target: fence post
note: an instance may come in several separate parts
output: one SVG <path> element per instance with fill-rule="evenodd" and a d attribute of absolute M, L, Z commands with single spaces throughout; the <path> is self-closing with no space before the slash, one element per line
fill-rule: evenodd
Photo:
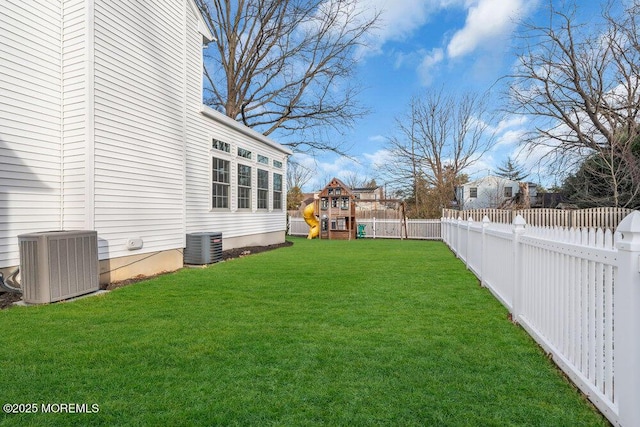
<path fill-rule="evenodd" d="M 488 216 L 484 215 L 482 222 L 481 248 L 481 262 L 479 276 L 481 286 L 486 287 L 486 282 L 484 278 L 485 274 L 485 268 L 487 256 L 486 243 L 486 231 L 490 224 L 490 220 Z"/>
<path fill-rule="evenodd" d="M 372 225 L 373 239 L 377 238 L 376 237 L 376 218 L 374 215 L 372 218 Z"/>
<path fill-rule="evenodd" d="M 470 269 L 470 264 L 469 259 L 470 261 L 471 243 L 471 232 L 470 230 L 473 223 L 473 219 L 470 215 L 467 220 L 466 229 L 466 239 L 465 264 L 467 269 Z"/>
<path fill-rule="evenodd" d="M 640 406 L 637 401 L 640 394 L 640 340 L 640 212 L 634 211 L 621 222 L 617 230 L 621 235 L 616 244 L 620 261 L 614 296 L 614 326 L 615 393 L 618 405 L 619 424 L 623 427 L 640 425 Z"/>
<path fill-rule="evenodd" d="M 457 257 L 460 258 L 460 250 L 461 242 L 460 244 L 461 236 L 461 230 L 462 226 L 461 225 L 463 221 L 461 216 L 459 216 L 456 222 L 456 227 L 457 231 L 456 236 L 456 250 L 455 252 Z"/>
<path fill-rule="evenodd" d="M 522 257 L 520 239 L 525 230 L 526 222 L 521 215 L 517 215 L 513 221 L 514 228 L 513 231 L 513 259 L 512 263 L 513 267 L 513 275 L 512 284 L 513 288 L 511 308 L 512 320 L 518 322 L 522 307 L 522 284 L 523 280 L 522 271 L 523 262 Z"/>
<path fill-rule="evenodd" d="M 448 245 L 448 242 L 446 234 L 446 223 L 444 215 L 443 215 L 440 220 L 440 237 L 442 241 Z M 444 209 L 443 212 L 444 214 Z"/>

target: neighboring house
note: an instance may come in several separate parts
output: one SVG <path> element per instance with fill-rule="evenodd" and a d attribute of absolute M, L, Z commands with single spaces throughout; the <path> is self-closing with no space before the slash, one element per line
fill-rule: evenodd
<path fill-rule="evenodd" d="M 456 199 L 459 209 L 472 209 L 495 208 L 503 207 L 516 199 L 521 190 L 522 185 L 525 185 L 529 193 L 529 197 L 535 198 L 535 184 L 529 183 L 523 183 L 496 176 L 490 175 L 475 181 L 456 187 Z"/>
<path fill-rule="evenodd" d="M 357 200 L 376 201 L 384 199 L 384 186 L 377 186 L 375 187 L 370 187 L 352 188 L 351 190 Z"/>
<path fill-rule="evenodd" d="M 1 3 L 0 50 L 0 267 L 6 271 L 19 265 L 18 234 L 50 230 L 94 230 L 98 231 L 101 283 L 176 269 L 182 267 L 186 233 L 205 231 L 223 232 L 223 249 L 284 242 L 286 222 L 286 160 L 292 152 L 262 135 L 209 108 L 202 105 L 203 44 L 213 39 L 193 0 L 144 0 L 128 2 L 105 0 L 46 0 Z M 143 246 L 128 249 L 127 242 L 134 239 Z"/>

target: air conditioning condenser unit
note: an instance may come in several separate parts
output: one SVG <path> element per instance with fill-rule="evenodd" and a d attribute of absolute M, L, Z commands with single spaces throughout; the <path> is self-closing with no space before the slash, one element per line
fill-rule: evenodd
<path fill-rule="evenodd" d="M 85 294 L 99 290 L 99 270 L 97 232 L 88 230 L 78 231 L 52 231 L 23 234 L 18 236 L 19 241 L 21 284 L 24 302 L 33 304 L 54 302 Z"/>
<path fill-rule="evenodd" d="M 195 233 L 188 233 L 186 237 L 186 246 L 184 254 L 184 263 L 196 265 L 208 264 L 218 262 L 222 260 L 222 232 L 197 232 Z"/>

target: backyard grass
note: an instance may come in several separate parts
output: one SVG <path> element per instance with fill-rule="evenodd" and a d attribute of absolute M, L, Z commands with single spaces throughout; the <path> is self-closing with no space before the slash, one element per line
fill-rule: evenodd
<path fill-rule="evenodd" d="M 107 294 L 72 302 L 0 311 L 0 403 L 36 403 L 38 414 L 0 414 L 0 425 L 159 425 L 184 426 L 203 425 L 452 426 L 592 426 L 608 424 L 565 379 L 524 331 L 508 321 L 506 311 L 440 242 L 380 240 L 322 241 L 292 238 L 295 245 L 213 265 L 204 269 L 187 269 L 112 291 Z M 98 404 L 98 413 L 42 413 L 42 404 Z"/>

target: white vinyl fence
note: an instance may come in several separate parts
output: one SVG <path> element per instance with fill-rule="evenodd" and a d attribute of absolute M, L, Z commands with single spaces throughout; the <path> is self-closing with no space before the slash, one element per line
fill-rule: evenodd
<path fill-rule="evenodd" d="M 442 218 L 442 239 L 480 280 L 511 312 L 513 320 L 521 325 L 553 358 L 555 362 L 613 424 L 627 427 L 640 426 L 640 212 L 634 211 L 620 223 L 614 235 L 610 230 L 530 227 L 522 216 L 517 216 L 512 224 L 492 224 L 487 217 L 482 221 Z"/>
<path fill-rule="evenodd" d="M 402 223 L 400 219 L 380 219 L 373 218 L 369 219 L 357 219 L 357 225 L 364 225 L 365 238 L 405 238 L 405 234 L 402 228 Z M 407 230 L 406 237 L 410 239 L 441 240 L 441 219 L 406 219 Z M 305 222 L 303 218 L 289 218 L 289 235 L 306 236 L 309 231 L 309 227 Z"/>

